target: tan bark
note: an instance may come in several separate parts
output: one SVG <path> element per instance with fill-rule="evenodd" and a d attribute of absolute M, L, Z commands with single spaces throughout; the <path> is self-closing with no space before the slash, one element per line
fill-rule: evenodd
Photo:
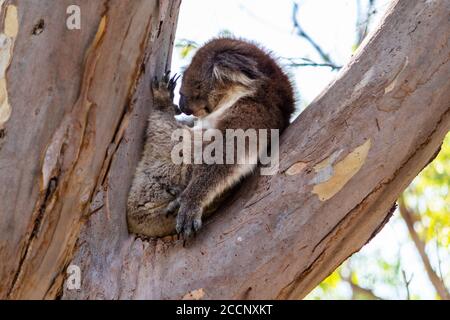
<path fill-rule="evenodd" d="M 63 154 L 62 169 L 56 174 L 56 187 L 39 195 L 46 201 L 38 201 L 39 190 L 27 197 L 25 194 L 43 177 L 37 162 L 63 120 L 63 113 L 50 124 L 55 127 L 39 127 L 42 137 L 30 128 L 31 135 L 38 136 L 36 155 L 24 151 L 18 159 L 24 159 L 35 171 L 22 169 L 4 180 L 16 187 L 7 193 L 1 189 L 9 203 L 0 202 L 2 219 L 10 222 L 1 230 L 2 261 L 8 261 L 1 271 L 7 281 L 0 286 L 10 297 L 55 297 L 62 286 L 62 277 L 69 261 L 73 243 L 79 237 L 72 262 L 82 268 L 82 287 L 78 292 L 65 289 L 63 297 L 67 299 L 93 298 L 302 298 L 353 252 L 358 251 L 383 225 L 389 215 L 389 209 L 402 191 L 433 156 L 450 126 L 450 2 L 395 0 L 381 26 L 365 44 L 339 76 L 284 133 L 280 150 L 280 172 L 273 176 L 251 176 L 234 196 L 206 223 L 199 235 L 184 248 L 183 241 L 174 239 L 142 240 L 128 234 L 125 220 L 126 197 L 141 145 L 146 114 L 143 101 L 148 93 L 142 89 L 144 80 L 137 85 L 137 91 L 131 96 L 138 98 L 130 117 L 110 110 L 124 110 L 129 93 L 120 94 L 114 90 L 127 90 L 129 81 L 115 78 L 100 65 L 121 69 L 118 75 L 134 74 L 130 65 L 117 63 L 118 52 L 127 53 L 127 61 L 135 62 L 143 48 L 151 52 L 144 42 L 138 51 L 131 51 L 131 44 L 121 49 L 113 44 L 106 46 L 108 31 L 114 34 L 114 39 L 123 39 L 124 25 L 109 24 L 98 48 L 100 55 L 91 80 L 89 95 L 83 95 L 84 82 L 76 69 L 82 88 L 72 92 L 72 101 L 64 110 L 82 109 L 72 117 L 89 121 L 81 137 L 75 132 L 69 136 L 71 144 Z M 108 8 L 124 19 L 132 20 L 153 11 L 146 6 L 137 10 L 141 1 L 130 1 L 128 5 L 135 9 L 135 15 L 125 12 L 118 2 Z M 77 99 L 89 97 L 94 102 L 87 118 Z M 28 248 L 21 264 L 7 260 L 14 260 L 14 249 Z M 20 123 L 20 129 L 33 122 L 25 116 L 16 115 L 15 125 Z M 78 231 L 82 214 L 92 212 L 78 237 Z M 20 90 L 8 71 L 8 88 Z M 70 158 L 75 140 L 80 146 L 75 160 Z M 89 46 L 96 31 L 89 33 L 84 49 Z M 26 224 L 21 234 L 13 221 Z M 33 209 L 10 212 L 25 204 Z M 41 221 L 35 233 L 31 233 L 37 217 Z M 18 101 L 14 103 L 12 118 L 5 124 L 10 127 Z M 93 197 L 84 197 L 87 183 Z M 165 55 L 149 58 L 150 65 Z M 101 14 L 99 13 L 95 24 L 98 27 Z M 98 79 L 109 80 L 106 86 Z M 10 243 L 4 240 L 14 238 L 16 242 Z M 136 28 L 142 36 L 146 31 Z M 33 98 L 36 92 L 26 92 Z M 9 96 L 22 99 L 18 94 Z M 16 45 L 20 43 L 20 30 Z M 47 97 L 46 93 L 35 97 Z"/>

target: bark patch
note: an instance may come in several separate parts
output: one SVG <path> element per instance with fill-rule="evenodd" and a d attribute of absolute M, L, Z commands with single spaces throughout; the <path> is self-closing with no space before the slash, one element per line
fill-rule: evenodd
<path fill-rule="evenodd" d="M 12 54 L 16 37 L 18 33 L 18 20 L 17 9 L 13 4 L 6 7 L 6 13 L 4 25 L 4 32 L 0 34 L 0 129 L 2 129 L 5 123 L 9 120 L 11 113 L 11 107 L 9 103 L 6 79 L 6 72 L 11 62 Z"/>
<path fill-rule="evenodd" d="M 194 290 L 189 292 L 185 295 L 183 296 L 182 300 L 200 300 L 205 296 L 205 292 L 203 288 L 199 288 L 201 289 Z"/>
<path fill-rule="evenodd" d="M 307 163 L 303 162 L 300 161 L 295 163 L 286 170 L 285 174 L 288 175 L 295 175 L 301 173 L 307 165 Z"/>
<path fill-rule="evenodd" d="M 333 167 L 332 162 L 338 157 L 335 155 L 341 152 L 333 153 L 331 156 L 315 166 L 316 174 L 314 180 L 320 182 L 313 187 L 313 193 L 318 195 L 318 196 L 321 201 L 325 201 L 331 198 L 344 187 L 347 182 L 361 169 L 367 157 L 367 155 L 371 146 L 371 140 L 369 139 L 363 144 L 355 149 Z"/>

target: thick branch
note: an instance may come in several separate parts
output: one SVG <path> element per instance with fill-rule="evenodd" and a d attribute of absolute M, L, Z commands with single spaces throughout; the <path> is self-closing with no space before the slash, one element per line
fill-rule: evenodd
<path fill-rule="evenodd" d="M 205 225 L 204 229 L 184 248 L 182 240 L 172 239 L 141 240 L 127 233 L 125 218 L 126 189 L 134 170 L 129 164 L 130 144 L 122 142 L 114 156 L 106 181 L 108 189 L 97 194 L 97 202 L 105 204 L 89 220 L 81 234 L 73 263 L 79 265 L 83 272 L 82 290 L 78 291 L 65 290 L 64 298 L 181 298 L 194 291 L 197 298 L 302 298 L 351 254 L 357 251 L 379 230 L 396 199 L 437 150 L 450 126 L 450 66 L 449 21 L 450 3 L 443 1 L 420 1 L 400 0 L 393 2 L 386 18 L 370 40 L 365 41 L 348 66 L 342 69 L 337 80 L 307 108 L 283 135 L 280 153 L 280 171 L 274 176 L 254 176 L 245 181 L 239 191 Z M 126 130 L 124 141 L 133 141 L 138 133 Z M 128 127 L 133 128 L 134 117 Z"/>

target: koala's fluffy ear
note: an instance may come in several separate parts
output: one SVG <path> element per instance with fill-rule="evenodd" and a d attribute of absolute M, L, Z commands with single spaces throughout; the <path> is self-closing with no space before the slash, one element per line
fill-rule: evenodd
<path fill-rule="evenodd" d="M 251 86 L 254 82 L 263 78 L 264 76 L 259 70 L 256 61 L 247 56 L 234 52 L 224 52 L 217 55 L 214 61 L 213 70 L 212 69 L 214 80 L 221 82 L 228 81 L 238 83 L 245 86 Z"/>

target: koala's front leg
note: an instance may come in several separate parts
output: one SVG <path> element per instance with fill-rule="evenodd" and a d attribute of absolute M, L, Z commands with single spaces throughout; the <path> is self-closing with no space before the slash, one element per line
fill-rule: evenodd
<path fill-rule="evenodd" d="M 174 105 L 173 101 L 174 95 L 174 90 L 176 86 L 177 80 L 181 77 L 176 74 L 170 79 L 170 71 L 167 71 L 163 77 L 159 81 L 156 76 L 151 83 L 151 88 L 153 96 L 153 102 L 156 108 L 162 109 L 172 107 L 174 111 L 178 114 L 179 113 L 178 108 Z"/>
<path fill-rule="evenodd" d="M 167 213 L 178 211 L 176 223 L 176 229 L 178 233 L 182 233 L 186 237 L 191 236 L 194 232 L 200 230 L 202 223 L 202 216 L 208 206 L 226 190 L 236 184 L 244 176 L 253 170 L 256 165 L 222 165 L 215 164 L 211 165 L 201 165 L 195 166 L 192 173 L 192 177 L 187 187 L 177 199 L 171 202 L 167 208 Z"/>

